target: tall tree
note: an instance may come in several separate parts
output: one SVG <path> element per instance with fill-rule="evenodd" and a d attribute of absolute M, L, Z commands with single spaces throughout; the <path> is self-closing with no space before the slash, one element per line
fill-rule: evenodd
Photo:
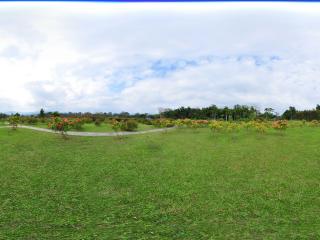
<path fill-rule="evenodd" d="M 45 116 L 45 112 L 43 108 L 41 108 L 39 114 L 39 115 L 40 118 L 44 118 Z"/>

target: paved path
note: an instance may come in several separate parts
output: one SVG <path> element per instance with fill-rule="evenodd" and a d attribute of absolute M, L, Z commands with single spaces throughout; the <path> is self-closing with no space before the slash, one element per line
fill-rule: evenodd
<path fill-rule="evenodd" d="M 174 129 L 174 127 L 169 128 L 155 129 L 142 131 L 130 132 L 116 132 L 118 133 L 112 132 L 81 132 L 69 131 L 68 130 L 67 135 L 76 136 L 90 136 L 94 137 L 105 136 L 117 136 L 132 135 L 143 134 L 148 133 L 161 132 Z M 21 125 L 19 125 L 18 128 L 22 128 L 29 129 L 42 132 L 54 133 L 56 134 L 60 132 L 58 132 L 48 129 L 41 128 L 29 126 Z M 1 126 L 0 128 L 8 128 L 11 126 Z"/>

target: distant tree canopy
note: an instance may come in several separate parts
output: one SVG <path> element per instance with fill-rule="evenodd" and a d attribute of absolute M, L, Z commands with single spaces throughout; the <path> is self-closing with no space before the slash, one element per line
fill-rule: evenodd
<path fill-rule="evenodd" d="M 110 112 L 99 112 L 95 113 L 85 112 L 76 112 L 60 113 L 56 111 L 52 112 L 46 112 L 42 108 L 38 115 L 41 118 L 53 116 L 70 117 L 89 117 L 93 119 L 116 118 L 131 118 L 152 119 L 159 118 L 182 119 L 188 118 L 191 119 L 210 119 L 231 121 L 244 120 L 263 119 L 270 120 L 275 119 L 298 120 L 305 120 L 309 121 L 314 120 L 320 120 L 320 104 L 316 105 L 315 109 L 307 110 L 297 110 L 294 106 L 290 106 L 281 116 L 276 113 L 273 108 L 269 107 L 265 108 L 263 112 L 260 112 L 255 106 L 240 105 L 238 104 L 231 108 L 226 106 L 224 107 L 217 107 L 215 104 L 208 107 L 201 108 L 181 107 L 175 109 L 163 108 L 159 108 L 159 114 L 139 113 L 131 114 L 127 112 L 114 113 Z M 0 113 L 0 119 L 6 118 L 9 116 L 4 113 Z M 15 115 L 20 116 L 17 112 Z"/>
<path fill-rule="evenodd" d="M 309 110 L 303 110 L 299 111 L 294 108 L 296 107 L 291 107 L 282 114 L 282 118 L 289 120 L 305 120 L 309 121 L 314 120 L 320 120 L 320 105 L 317 105 L 315 109 Z"/>
<path fill-rule="evenodd" d="M 8 115 L 4 113 L 0 113 L 0 119 L 3 119 L 8 117 Z"/>
<path fill-rule="evenodd" d="M 224 107 L 220 108 L 215 105 L 211 105 L 211 106 L 203 108 L 179 107 L 181 108 L 167 110 L 161 114 L 166 118 L 179 119 L 183 118 L 198 119 L 211 119 L 232 120 L 249 119 L 253 119 L 260 113 L 257 109 L 251 106 L 241 105 L 236 105 L 232 108 Z"/>
<path fill-rule="evenodd" d="M 186 118 L 195 119 L 209 119 L 232 120 L 239 120 L 254 119 L 258 118 L 270 120 L 271 119 L 280 118 L 290 120 L 305 120 L 309 121 L 314 120 L 320 120 L 320 105 L 318 104 L 315 109 L 311 110 L 306 110 L 298 111 L 295 107 L 291 106 L 280 116 L 276 113 L 275 113 L 274 109 L 269 107 L 264 109 L 264 112 L 262 113 L 253 106 L 241 105 L 236 105 L 232 108 L 226 107 L 220 108 L 215 105 L 211 105 L 210 107 L 200 108 L 182 107 L 175 109 L 170 109 L 161 113 L 164 117 L 176 119 Z"/>

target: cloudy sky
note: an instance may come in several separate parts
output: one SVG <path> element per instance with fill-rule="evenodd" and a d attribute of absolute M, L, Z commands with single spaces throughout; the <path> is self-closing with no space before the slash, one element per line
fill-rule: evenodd
<path fill-rule="evenodd" d="M 262 110 L 270 106 L 281 112 L 289 106 L 294 105 L 299 109 L 315 107 L 320 101 L 320 4 L 314 3 L 74 3 L 0 3 L 0 112 L 13 111 L 28 112 L 37 111 L 43 106 L 46 110 L 106 112 L 156 112 L 160 106 L 172 108 L 180 106 L 202 107 L 214 104 L 221 106 L 232 106 L 236 104 L 245 104 L 257 106 Z"/>

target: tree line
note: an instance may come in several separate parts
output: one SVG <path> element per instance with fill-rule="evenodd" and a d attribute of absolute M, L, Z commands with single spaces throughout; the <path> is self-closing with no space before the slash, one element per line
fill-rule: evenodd
<path fill-rule="evenodd" d="M 158 114 L 139 113 L 131 114 L 127 112 L 114 113 L 110 112 L 101 112 L 97 113 L 83 112 L 76 112 L 60 113 L 56 111 L 54 112 L 46 112 L 42 108 L 39 113 L 30 116 L 45 117 L 57 116 L 66 117 L 77 117 L 106 118 L 127 118 L 154 119 L 159 118 L 182 119 L 210 119 L 230 121 L 262 119 L 275 119 L 298 120 L 305 120 L 309 121 L 314 120 L 320 120 L 320 105 L 318 104 L 315 109 L 307 110 L 297 110 L 295 107 L 291 106 L 281 115 L 275 112 L 273 108 L 265 108 L 263 112 L 253 106 L 241 105 L 238 104 L 231 108 L 226 106 L 224 107 L 219 107 L 215 105 L 212 105 L 208 107 L 199 108 L 183 107 L 175 108 L 177 109 L 160 108 Z M 6 118 L 10 115 L 4 113 L 0 113 L 0 119 Z"/>
<path fill-rule="evenodd" d="M 186 118 L 195 119 L 205 119 L 228 120 L 235 120 L 233 121 L 242 120 L 265 119 L 275 119 L 298 120 L 305 120 L 309 121 L 314 120 L 320 120 L 320 105 L 317 105 L 315 109 L 307 110 L 298 110 L 294 107 L 290 106 L 282 115 L 276 113 L 274 109 L 269 107 L 265 108 L 263 112 L 252 106 L 242 105 L 235 105 L 233 108 L 225 107 L 220 108 L 215 105 L 210 105 L 212 106 L 202 108 L 180 107 L 176 109 L 165 109 L 160 113 L 163 117 L 175 119 L 182 119 Z"/>
<path fill-rule="evenodd" d="M 282 118 L 284 119 L 291 120 L 305 120 L 309 121 L 314 120 L 320 120 L 320 105 L 318 104 L 315 109 L 309 110 L 296 110 L 296 108 L 291 106 L 291 107 L 282 114 Z"/>

